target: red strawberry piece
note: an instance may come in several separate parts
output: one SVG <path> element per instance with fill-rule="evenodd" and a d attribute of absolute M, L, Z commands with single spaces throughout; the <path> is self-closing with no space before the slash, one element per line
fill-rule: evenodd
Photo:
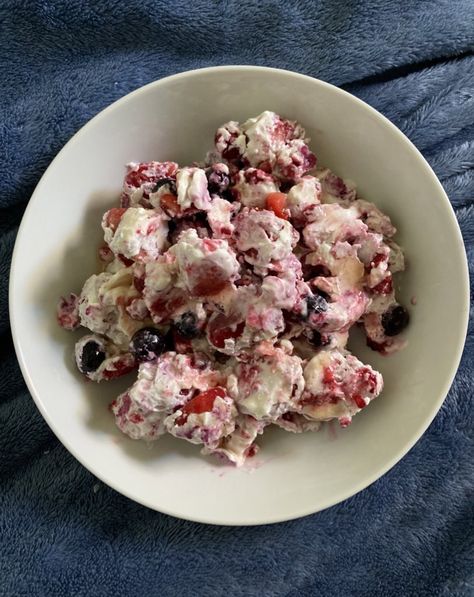
<path fill-rule="evenodd" d="M 113 362 L 109 365 L 110 369 L 105 369 L 103 373 L 104 379 L 113 379 L 119 377 L 128 373 L 132 371 L 136 368 L 136 363 L 131 355 L 124 355 L 124 358 L 119 358 Z"/>
<path fill-rule="evenodd" d="M 119 224 L 122 217 L 127 210 L 127 208 L 112 208 L 107 212 L 106 221 L 108 227 L 109 227 L 114 231 L 116 230 Z"/>
<path fill-rule="evenodd" d="M 211 411 L 213 407 L 216 397 L 224 397 L 226 393 L 225 389 L 218 386 L 210 389 L 197 395 L 184 405 L 182 412 L 186 414 L 190 414 L 193 413 L 198 414 Z"/>
<path fill-rule="evenodd" d="M 267 195 L 266 200 L 266 206 L 268 210 L 272 211 L 278 217 L 285 220 L 289 220 L 288 211 L 286 208 L 286 202 L 287 198 L 286 194 L 279 192 L 274 192 Z"/>
<path fill-rule="evenodd" d="M 371 265 L 374 268 L 376 268 L 379 264 L 385 260 L 386 260 L 386 256 L 383 254 L 376 254 L 373 259 Z"/>

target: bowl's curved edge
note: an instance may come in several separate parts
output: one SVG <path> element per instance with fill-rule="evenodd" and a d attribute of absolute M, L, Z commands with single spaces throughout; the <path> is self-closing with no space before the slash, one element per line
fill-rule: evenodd
<path fill-rule="evenodd" d="M 409 452 L 422 436 L 434 419 L 446 397 L 453 382 L 462 356 L 468 325 L 470 303 L 469 286 L 469 273 L 467 259 L 461 232 L 453 208 L 445 191 L 429 164 L 410 140 L 389 119 L 365 102 L 353 95 L 331 84 L 309 76 L 282 69 L 267 67 L 244 65 L 231 65 L 197 69 L 183 72 L 160 79 L 141 87 L 119 99 L 101 111 L 76 132 L 58 153 L 47 168 L 34 191 L 26 208 L 18 231 L 12 256 L 9 285 L 9 313 L 14 346 L 22 374 L 29 390 L 40 412 L 53 432 L 63 445 L 82 465 L 99 479 L 119 493 L 153 510 L 179 518 L 199 523 L 229 526 L 248 526 L 283 522 L 310 515 L 342 502 L 368 487 L 391 469 Z M 322 86 L 330 88 L 335 92 L 346 96 L 359 104 L 379 119 L 404 141 L 443 197 L 450 219 L 450 223 L 456 233 L 458 258 L 463 265 L 464 307 L 458 333 L 458 345 L 449 377 L 440 391 L 439 398 L 434 405 L 432 412 L 421 429 L 393 458 L 370 477 L 343 495 L 333 500 L 328 500 L 317 508 L 304 508 L 295 512 L 288 516 L 268 516 L 264 519 L 244 520 L 208 519 L 204 517 L 193 516 L 168 509 L 157 509 L 153 504 L 122 489 L 104 475 L 98 475 L 82 459 L 80 455 L 69 443 L 65 435 L 55 426 L 42 402 L 31 378 L 24 358 L 21 343 L 16 332 L 17 315 L 13 299 L 15 284 L 15 264 L 17 260 L 18 248 L 32 206 L 54 164 L 73 142 L 80 138 L 96 121 L 137 95 L 146 92 L 149 88 L 159 86 L 172 80 L 199 75 L 206 72 L 253 71 L 274 72 L 297 78 L 303 78 Z"/>

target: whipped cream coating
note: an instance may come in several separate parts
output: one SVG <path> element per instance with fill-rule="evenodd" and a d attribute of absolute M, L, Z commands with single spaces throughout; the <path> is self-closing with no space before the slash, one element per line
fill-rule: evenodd
<path fill-rule="evenodd" d="M 257 355 L 247 362 L 240 362 L 228 379 L 228 386 L 229 392 L 234 399 L 241 413 L 250 415 L 258 421 L 273 422 L 286 412 L 295 410 L 295 405 L 304 388 L 303 372 L 300 357 L 286 354 L 281 348 L 276 348 L 267 355 Z"/>
<path fill-rule="evenodd" d="M 344 428 L 383 391 L 382 375 L 347 350 L 349 330 L 360 325 L 370 347 L 384 356 L 401 349 L 407 342 L 401 334 L 410 317 L 397 298 L 395 274 L 405 270 L 404 252 L 394 239 L 396 229 L 388 215 L 358 193 L 355 183 L 325 169 L 316 169 L 316 158 L 302 125 L 267 111 L 242 123 L 229 121 L 217 129 L 214 148 L 202 165 L 181 166 L 174 162 L 132 162 L 127 165 L 120 201 L 103 215 L 104 244 L 98 249 L 102 271 L 88 277 L 81 288 L 59 300 L 56 319 L 65 330 L 87 329 L 74 347 L 77 369 L 92 382 L 103 382 L 134 371 L 135 381 L 110 404 L 118 428 L 132 439 L 152 441 L 167 433 L 201 447 L 201 454 L 211 454 L 240 467 L 259 450 L 257 440 L 271 424 L 291 433 L 316 432 L 326 421 L 335 420 Z"/>
<path fill-rule="evenodd" d="M 116 255 L 122 255 L 127 258 L 142 261 L 150 261 L 156 259 L 162 252 L 166 244 L 168 232 L 167 217 L 162 213 L 140 207 L 132 207 L 125 210 L 115 230 L 110 225 L 107 220 L 107 212 L 104 216 L 102 223 L 104 231 L 104 240 L 112 252 Z"/>

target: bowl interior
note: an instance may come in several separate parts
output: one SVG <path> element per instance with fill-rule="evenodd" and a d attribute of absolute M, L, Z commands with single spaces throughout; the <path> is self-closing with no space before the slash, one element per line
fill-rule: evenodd
<path fill-rule="evenodd" d="M 254 524 L 294 518 L 330 506 L 362 489 L 388 470 L 418 439 L 441 406 L 459 362 L 467 321 L 467 274 L 464 250 L 454 215 L 438 181 L 418 152 L 393 125 L 360 101 L 325 83 L 283 71 L 249 67 L 225 67 L 182 74 L 147 86 L 114 104 L 85 126 L 58 155 L 42 179 L 27 209 L 15 248 L 11 280 L 10 305 L 15 344 L 25 378 L 41 412 L 63 443 L 86 467 L 115 489 L 152 508 L 193 520 L 226 524 Z M 150 446 L 127 438 L 116 429 L 107 405 L 133 378 L 98 385 L 84 382 L 75 371 L 71 352 L 79 333 L 67 333 L 57 328 L 54 315 L 57 297 L 70 291 L 79 291 L 85 278 L 97 270 L 96 249 L 101 238 L 100 217 L 117 200 L 126 161 L 171 160 L 184 164 L 201 159 L 212 146 L 215 127 L 229 120 L 243 120 L 268 108 L 304 124 L 320 163 L 357 182 L 361 195 L 389 214 L 399 230 L 397 241 L 404 247 L 409 268 L 400 280 L 402 298 L 408 305 L 412 296 L 418 301 L 411 309 L 412 323 L 407 333 L 409 348 L 386 359 L 365 348 L 360 338 L 353 340 L 356 354 L 379 369 L 385 377 L 385 392 L 345 431 L 328 424 L 320 433 L 295 435 L 275 429 L 265 433 L 260 442 L 262 450 L 248 465 L 240 471 L 199 455 L 198 447 L 167 437 Z"/>

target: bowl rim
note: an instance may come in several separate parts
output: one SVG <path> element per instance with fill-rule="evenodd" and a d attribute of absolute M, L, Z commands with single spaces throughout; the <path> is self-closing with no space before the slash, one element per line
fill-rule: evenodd
<path fill-rule="evenodd" d="M 222 65 L 184 71 L 155 80 L 132 91 L 107 106 L 84 124 L 65 144 L 56 155 L 43 173 L 26 207 L 16 236 L 10 269 L 9 292 L 9 313 L 13 343 L 22 374 L 28 389 L 41 414 L 54 434 L 76 460 L 97 478 L 116 491 L 132 500 L 153 510 L 178 518 L 206 524 L 230 526 L 246 526 L 284 522 L 313 514 L 342 502 L 368 487 L 394 467 L 413 447 L 417 443 L 436 416 L 450 389 L 458 369 L 463 352 L 468 326 L 470 303 L 470 289 L 468 265 L 465 248 L 460 228 L 452 205 L 441 183 L 431 167 L 421 153 L 404 133 L 386 117 L 367 103 L 350 93 L 332 84 L 311 76 L 284 69 L 263 66 L 241 65 Z M 453 354 L 450 372 L 440 390 L 429 415 L 414 435 L 377 471 L 343 493 L 315 508 L 304 507 L 296 510 L 290 515 L 281 516 L 270 514 L 261 520 L 221 520 L 217 521 L 197 515 L 191 516 L 170 508 L 157 508 L 150 500 L 135 496 L 132 489 L 119 487 L 115 480 L 108 478 L 106 474 L 98 474 L 90 463 L 84 461 L 79 451 L 71 445 L 64 430 L 57 427 L 42 400 L 28 369 L 17 328 L 17 320 L 20 316 L 16 309 L 14 299 L 16 283 L 19 246 L 23 241 L 24 231 L 35 201 L 40 194 L 48 173 L 66 150 L 101 119 L 139 95 L 146 93 L 151 89 L 185 78 L 196 77 L 209 73 L 252 72 L 250 71 L 273 73 L 306 80 L 319 86 L 325 87 L 362 107 L 400 138 L 432 182 L 445 206 L 450 219 L 450 224 L 456 239 L 456 249 L 463 272 L 461 284 L 463 288 L 463 308 L 457 330 L 456 349 Z"/>

